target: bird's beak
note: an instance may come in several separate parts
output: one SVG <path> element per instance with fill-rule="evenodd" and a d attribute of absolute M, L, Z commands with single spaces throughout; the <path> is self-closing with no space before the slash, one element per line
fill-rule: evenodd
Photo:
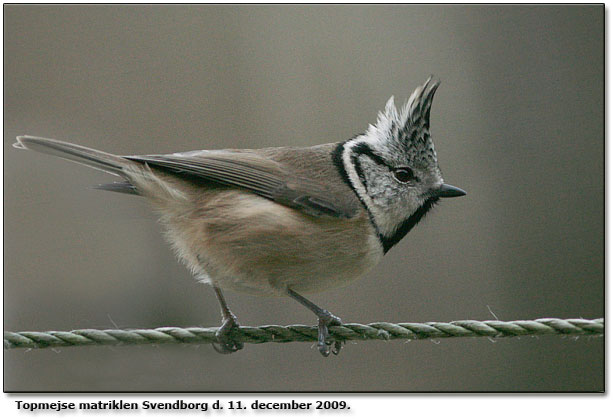
<path fill-rule="evenodd" d="M 437 192 L 437 196 L 443 198 L 449 198 L 458 197 L 466 195 L 465 191 L 457 187 L 451 185 L 445 184 L 443 184 Z"/>

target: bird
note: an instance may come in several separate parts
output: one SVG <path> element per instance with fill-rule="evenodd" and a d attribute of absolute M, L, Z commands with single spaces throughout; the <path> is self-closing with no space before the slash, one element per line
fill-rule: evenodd
<path fill-rule="evenodd" d="M 343 324 L 341 319 L 302 296 L 342 286 L 368 272 L 443 198 L 459 197 L 467 194 L 463 189 L 444 183 L 430 131 L 430 113 L 433 97 L 441 81 L 430 76 L 424 84 L 417 87 L 403 106 L 396 108 L 393 95 L 379 114 L 375 124 L 370 124 L 364 132 L 345 141 L 302 147 L 275 147 L 252 149 L 201 150 L 169 154 L 117 155 L 62 141 L 26 135 L 18 137 L 14 147 L 55 155 L 121 177 L 120 181 L 94 186 L 98 189 L 146 197 L 159 216 L 165 237 L 178 257 L 189 269 L 198 281 L 212 285 L 221 309 L 222 325 L 217 329 L 214 349 L 228 355 L 244 347 L 237 335 L 238 321 L 226 302 L 223 292 L 229 290 L 256 295 L 288 296 L 313 312 L 318 320 L 317 348 L 323 356 L 340 353 L 343 342 L 331 336 L 329 327 Z"/>

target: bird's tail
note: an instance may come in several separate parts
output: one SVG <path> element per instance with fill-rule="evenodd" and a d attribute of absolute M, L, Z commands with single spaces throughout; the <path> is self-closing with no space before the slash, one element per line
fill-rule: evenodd
<path fill-rule="evenodd" d="M 118 176 L 126 177 L 126 169 L 135 166 L 136 163 L 119 156 L 78 145 L 51 139 L 29 136 L 19 136 L 13 146 L 19 149 L 33 150 L 63 158 Z"/>
<path fill-rule="evenodd" d="M 108 191 L 147 196 L 159 207 L 163 207 L 169 203 L 188 202 L 186 196 L 182 190 L 178 189 L 174 183 L 168 181 L 153 173 L 147 165 L 127 158 L 74 144 L 51 139 L 29 136 L 19 136 L 13 147 L 20 149 L 33 150 L 52 155 L 82 164 L 123 178 L 124 181 L 98 185 L 94 188 Z"/>

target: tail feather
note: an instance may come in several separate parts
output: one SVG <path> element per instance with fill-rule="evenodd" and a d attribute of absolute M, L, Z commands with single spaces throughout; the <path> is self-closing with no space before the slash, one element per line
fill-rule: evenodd
<path fill-rule="evenodd" d="M 130 182 L 126 181 L 124 182 L 116 182 L 104 184 L 96 185 L 92 187 L 95 189 L 121 193 L 135 195 L 141 195 L 138 191 L 135 186 L 133 186 Z"/>
<path fill-rule="evenodd" d="M 85 165 L 123 178 L 125 182 L 117 182 L 98 186 L 93 188 L 109 191 L 137 195 L 147 196 L 157 205 L 161 208 L 169 208 L 177 211 L 177 202 L 189 202 L 184 190 L 176 185 L 153 173 L 147 165 L 127 159 L 123 157 L 74 144 L 51 139 L 29 136 L 19 136 L 13 147 L 20 149 L 33 150 L 52 155 Z"/>
<path fill-rule="evenodd" d="M 23 149 L 32 150 L 52 155 L 72 161 L 118 176 L 125 177 L 125 169 L 134 165 L 134 163 L 126 159 L 119 156 L 74 144 L 51 139 L 29 136 L 19 136 L 16 143 L 12 145 L 16 148 Z"/>

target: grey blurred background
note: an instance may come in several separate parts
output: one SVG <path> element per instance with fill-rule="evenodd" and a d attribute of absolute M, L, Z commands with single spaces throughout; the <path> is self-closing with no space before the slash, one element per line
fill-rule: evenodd
<path fill-rule="evenodd" d="M 313 300 L 348 322 L 486 320 L 510 320 L 549 317 L 600 317 L 604 315 L 604 115 L 604 9 L 600 6 L 26 6 L 4 5 L 4 329 L 14 331 L 120 327 L 217 326 L 221 320 L 213 290 L 194 281 L 165 244 L 155 218 L 144 199 L 88 189 L 113 177 L 65 161 L 11 148 L 15 135 L 28 134 L 66 140 L 120 154 L 164 153 L 186 150 L 316 144 L 347 139 L 365 130 L 392 94 L 400 103 L 432 73 L 442 80 L 432 111 L 432 130 L 445 180 L 468 191 L 468 197 L 443 202 L 365 277 L 342 289 L 313 296 Z M 305 343 L 252 345 L 231 356 L 219 356 L 210 346 L 102 347 L 4 352 L 4 390 L 9 391 L 149 391 L 388 390 L 409 391 L 511 391 L 604 390 L 604 339 L 542 337 L 516 339 L 463 339 L 348 343 L 339 357 L 322 358 L 314 347 Z M 314 315 L 289 299 L 252 297 L 228 292 L 226 298 L 243 325 L 315 323 Z"/>

